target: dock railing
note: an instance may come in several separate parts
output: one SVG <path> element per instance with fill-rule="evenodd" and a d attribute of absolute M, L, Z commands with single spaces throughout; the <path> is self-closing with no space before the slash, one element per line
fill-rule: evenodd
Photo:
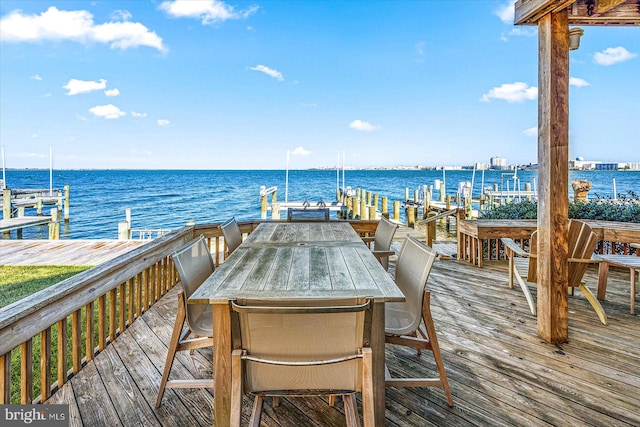
<path fill-rule="evenodd" d="M 179 278 L 169 254 L 199 235 L 204 235 L 208 242 L 216 266 L 223 262 L 225 243 L 217 224 L 187 226 L 165 235 L 110 261 L 87 270 L 10 305 L 0 309 L 0 404 L 19 403 L 24 404 L 44 402 L 109 344 L 178 283 Z M 378 221 L 349 221 L 360 236 L 374 235 Z M 262 221 L 239 222 L 242 235 L 249 235 Z"/>

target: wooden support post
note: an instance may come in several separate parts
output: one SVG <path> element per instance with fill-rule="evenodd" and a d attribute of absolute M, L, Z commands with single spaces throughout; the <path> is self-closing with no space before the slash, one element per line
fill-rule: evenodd
<path fill-rule="evenodd" d="M 415 206 L 411 205 L 407 206 L 406 214 L 407 218 L 407 224 L 410 228 L 414 228 L 415 226 Z"/>
<path fill-rule="evenodd" d="M 379 204 L 379 196 L 376 192 L 373 196 L 373 207 L 374 205 L 377 211 Z"/>
<path fill-rule="evenodd" d="M 71 185 L 67 184 L 64 187 L 64 223 L 68 223 L 70 219 L 70 186 Z"/>
<path fill-rule="evenodd" d="M 423 218 L 427 218 L 430 210 L 431 194 L 431 193 L 426 185 L 425 188 L 425 193 L 424 191 L 425 196 L 424 205 Z"/>
<path fill-rule="evenodd" d="M 371 205 L 372 199 L 372 193 L 370 191 L 366 191 L 366 205 L 369 206 Z"/>
<path fill-rule="evenodd" d="M 277 190 L 274 190 L 272 194 L 272 203 L 276 203 L 277 201 Z"/>
<path fill-rule="evenodd" d="M 556 344 L 568 342 L 568 140 L 569 45 L 568 24 L 568 13 L 566 9 L 559 12 L 545 15 L 538 22 L 539 44 L 539 85 L 538 114 L 539 120 L 538 143 L 538 167 L 539 187 L 537 228 L 538 232 L 537 297 L 537 334 L 550 343 Z"/>
<path fill-rule="evenodd" d="M 53 208 L 50 212 L 51 212 L 51 220 L 49 224 L 49 240 L 59 240 L 60 233 L 60 229 L 58 217 L 58 210 L 57 208 Z"/>
<path fill-rule="evenodd" d="M 446 197 L 446 190 L 444 182 L 440 184 L 440 189 L 439 194 L 440 192 L 440 202 L 444 202 Z M 447 208 L 448 210 L 450 209 L 448 208 Z"/>
<path fill-rule="evenodd" d="M 405 188 L 405 192 L 404 201 L 408 201 L 409 199 L 409 188 Z"/>
<path fill-rule="evenodd" d="M 271 207 L 272 211 L 272 219 L 276 220 L 279 219 L 280 219 L 280 204 L 278 203 L 272 203 Z"/>
<path fill-rule="evenodd" d="M 41 198 L 39 196 L 36 201 L 36 213 L 39 217 L 40 216 L 42 215 L 42 211 L 43 203 Z"/>
<path fill-rule="evenodd" d="M 432 247 L 434 241 L 436 237 L 436 221 L 432 220 L 425 225 L 425 228 L 426 242 L 428 246 Z M 432 217 L 437 216 L 437 212 L 432 212 L 428 213 L 427 217 Z"/>
<path fill-rule="evenodd" d="M 118 240 L 128 240 L 129 238 L 129 230 L 128 225 L 129 225 L 127 221 L 120 221 L 118 224 Z"/>
<path fill-rule="evenodd" d="M 261 198 L 261 219 L 266 219 L 267 217 L 267 195 L 262 195 Z"/>
<path fill-rule="evenodd" d="M 374 220 L 377 219 L 376 212 L 377 211 L 375 206 L 368 206 L 368 219 Z"/>
<path fill-rule="evenodd" d="M 446 210 L 451 210 L 451 197 L 452 196 L 448 195 L 446 197 Z"/>
<path fill-rule="evenodd" d="M 388 215 L 388 198 L 386 197 L 382 197 L 382 205 L 381 212 L 383 215 L 386 214 Z"/>
<path fill-rule="evenodd" d="M 531 191 L 531 183 L 525 183 L 525 192 L 527 192 L 526 199 L 527 201 L 531 201 L 532 200 L 532 196 L 529 194 Z"/>
<path fill-rule="evenodd" d="M 3 219 L 10 219 L 11 217 L 11 190 L 9 189 L 4 189 L 3 192 Z"/>
<path fill-rule="evenodd" d="M 363 197 L 360 203 L 360 215 L 361 219 L 369 219 L 368 216 L 368 211 L 366 202 Z"/>
<path fill-rule="evenodd" d="M 413 199 L 416 204 L 419 200 L 419 191 L 418 189 L 414 189 L 414 195 Z"/>
<path fill-rule="evenodd" d="M 400 202 L 396 200 L 396 201 L 393 202 L 393 219 L 397 221 L 401 220 L 400 219 Z"/>

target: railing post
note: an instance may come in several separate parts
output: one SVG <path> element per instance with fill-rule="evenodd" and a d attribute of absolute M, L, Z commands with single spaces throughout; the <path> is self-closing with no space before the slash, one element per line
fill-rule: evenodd
<path fill-rule="evenodd" d="M 393 219 L 397 221 L 401 220 L 400 219 L 400 202 L 397 200 L 396 199 L 393 203 Z"/>
<path fill-rule="evenodd" d="M 70 185 L 68 184 L 64 186 L 64 222 L 68 224 L 70 217 L 69 218 L 70 211 Z"/>
<path fill-rule="evenodd" d="M 10 219 L 11 217 L 11 190 L 9 189 L 4 189 L 3 192 L 3 219 Z"/>
<path fill-rule="evenodd" d="M 129 238 L 129 223 L 126 221 L 120 221 L 118 224 L 118 240 L 128 240 Z"/>
<path fill-rule="evenodd" d="M 381 211 L 382 215 L 387 214 L 388 217 L 388 198 L 386 197 L 382 197 L 382 206 Z"/>
<path fill-rule="evenodd" d="M 53 208 L 50 212 L 51 212 L 51 220 L 49 224 L 49 240 L 59 240 L 60 234 L 60 228 L 58 218 L 58 210 L 57 208 Z"/>

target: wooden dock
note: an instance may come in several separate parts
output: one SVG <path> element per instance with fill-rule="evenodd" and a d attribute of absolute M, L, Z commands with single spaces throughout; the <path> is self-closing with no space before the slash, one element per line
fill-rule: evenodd
<path fill-rule="evenodd" d="M 105 262 L 141 246 L 149 242 L 141 240 L 18 240 L 0 240 L 0 265 L 22 266 L 27 265 L 77 265 L 94 266 Z"/>
<path fill-rule="evenodd" d="M 48 225 L 51 220 L 51 216 L 25 216 L 21 217 L 18 217 L 0 220 L 0 233 L 9 232 L 15 230 L 19 230 L 26 227 L 44 225 Z"/>
<path fill-rule="evenodd" d="M 548 345 L 536 335 L 536 318 L 529 313 L 526 301 L 519 289 L 510 290 L 507 285 L 507 264 L 503 261 L 486 262 L 483 269 L 459 261 L 437 261 L 428 283 L 432 293 L 432 310 L 454 399 L 454 407 L 450 409 L 440 388 L 389 388 L 386 392 L 386 424 L 392 426 L 640 426 L 640 317 L 629 315 L 628 272 L 612 270 L 607 298 L 603 305 L 611 321 L 608 326 L 601 325 L 587 301 L 580 294 L 569 298 L 570 344 Z M 161 407 L 155 410 L 154 405 L 176 311 L 178 287 L 173 289 L 58 391 L 48 402 L 70 404 L 71 425 L 111 426 L 212 425 L 213 400 L 210 389 L 168 389 Z M 275 408 L 267 400 L 261 426 L 344 426 L 343 406 L 340 400 L 331 408 L 323 398 L 286 398 Z M 433 375 L 435 366 L 428 351 L 419 356 L 409 349 L 388 345 L 387 364 L 393 374 Z M 211 348 L 177 354 L 172 373 L 173 378 L 206 378 L 212 374 Z M 252 398 L 246 397 L 243 407 L 243 423 L 248 421 Z M 597 282 L 597 271 L 591 268 L 584 279 L 594 287 Z"/>

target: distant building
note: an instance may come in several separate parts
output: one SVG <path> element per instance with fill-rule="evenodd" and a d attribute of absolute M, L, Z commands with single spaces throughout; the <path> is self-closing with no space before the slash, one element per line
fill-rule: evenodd
<path fill-rule="evenodd" d="M 492 157 L 490 160 L 491 169 L 507 169 L 507 162 L 506 158 L 502 157 Z"/>
<path fill-rule="evenodd" d="M 618 163 L 599 163 L 595 165 L 595 170 L 601 171 L 606 170 L 610 171 L 617 170 L 618 170 Z"/>
<path fill-rule="evenodd" d="M 582 158 L 583 157 L 579 157 L 575 160 L 569 161 L 569 168 L 575 170 L 596 170 L 597 165 L 603 163 L 600 161 L 587 161 Z"/>
<path fill-rule="evenodd" d="M 491 167 L 491 165 L 487 163 L 477 162 L 476 161 L 475 166 L 476 170 L 489 170 Z"/>

